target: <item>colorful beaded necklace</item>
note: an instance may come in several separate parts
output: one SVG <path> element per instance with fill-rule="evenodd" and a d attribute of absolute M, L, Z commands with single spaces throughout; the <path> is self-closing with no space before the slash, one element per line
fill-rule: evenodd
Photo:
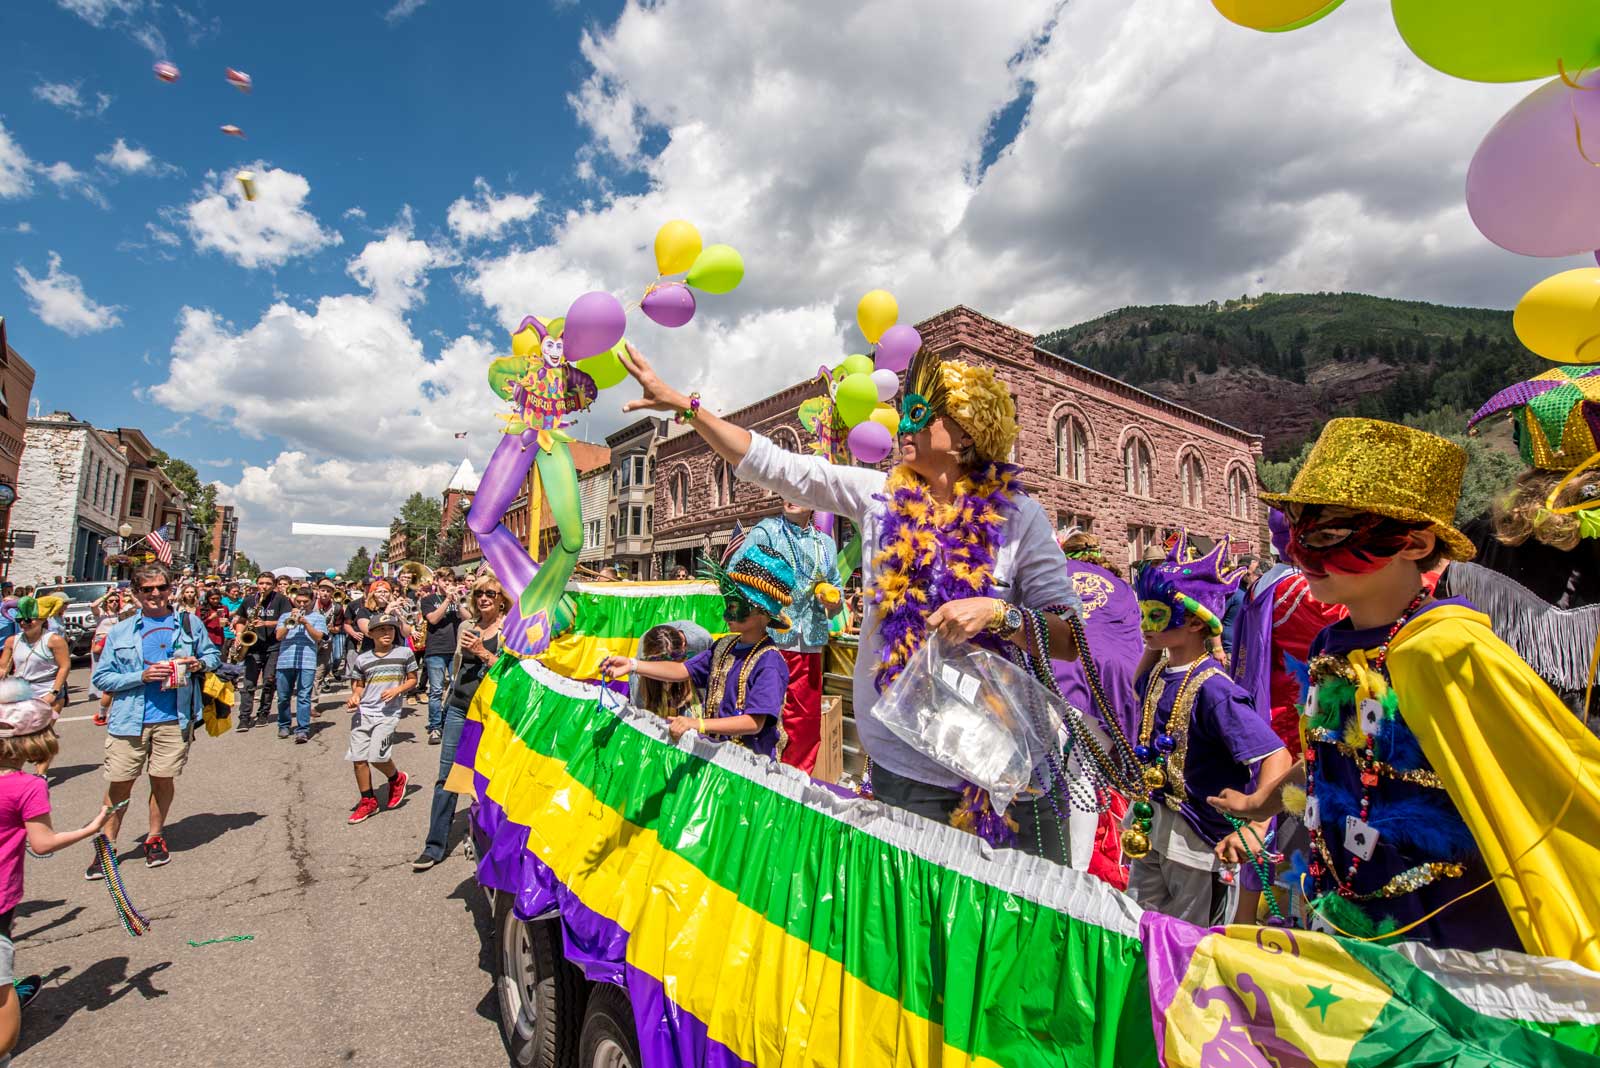
<path fill-rule="evenodd" d="M 1361 865 L 1361 857 L 1352 854 L 1343 879 L 1339 876 L 1328 849 L 1318 819 L 1316 827 L 1306 825 L 1313 852 L 1309 864 L 1310 874 L 1319 890 L 1324 869 L 1334 883 L 1335 892 L 1348 900 L 1364 899 L 1353 890 L 1352 885 Z M 1359 770 L 1362 790 L 1359 802 L 1359 818 L 1364 824 L 1370 818 L 1372 789 L 1380 782 L 1379 762 L 1374 755 L 1376 731 L 1368 731 L 1361 751 L 1352 754 Z M 1373 661 L 1374 669 L 1381 674 L 1385 665 L 1390 644 L 1396 635 L 1414 616 L 1431 595 L 1427 588 L 1422 587 L 1389 629 Z M 1315 798 L 1315 774 L 1316 752 L 1315 745 L 1307 745 L 1304 752 L 1307 765 L 1306 787 L 1307 807 L 1312 806 Z"/>

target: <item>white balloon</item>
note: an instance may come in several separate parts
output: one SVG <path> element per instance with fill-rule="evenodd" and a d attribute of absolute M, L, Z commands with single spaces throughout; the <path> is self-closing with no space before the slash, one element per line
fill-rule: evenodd
<path fill-rule="evenodd" d="M 872 372 L 872 378 L 877 389 L 878 398 L 880 402 L 888 402 L 899 392 L 899 378 L 895 371 L 880 369 Z"/>

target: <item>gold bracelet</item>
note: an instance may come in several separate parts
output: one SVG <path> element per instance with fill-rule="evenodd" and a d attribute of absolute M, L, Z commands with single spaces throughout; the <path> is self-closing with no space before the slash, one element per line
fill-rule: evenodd
<path fill-rule="evenodd" d="M 999 634 L 1005 626 L 1005 618 L 1008 605 L 1003 599 L 995 598 L 993 611 L 990 619 L 985 628 L 986 632 L 993 634 Z"/>

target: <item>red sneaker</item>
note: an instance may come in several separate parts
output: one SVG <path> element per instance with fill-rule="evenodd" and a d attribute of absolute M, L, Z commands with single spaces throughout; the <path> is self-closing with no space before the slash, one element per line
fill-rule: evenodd
<path fill-rule="evenodd" d="M 363 796 L 349 818 L 348 823 L 352 825 L 363 822 L 376 814 L 379 810 L 377 799 Z"/>
<path fill-rule="evenodd" d="M 408 783 L 408 776 L 403 772 L 398 772 L 394 779 L 390 780 L 390 791 L 386 807 L 388 809 L 394 809 L 403 801 Z"/>
<path fill-rule="evenodd" d="M 108 722 L 108 714 L 103 710 L 97 710 L 93 715 L 92 723 L 96 726 L 106 726 Z"/>

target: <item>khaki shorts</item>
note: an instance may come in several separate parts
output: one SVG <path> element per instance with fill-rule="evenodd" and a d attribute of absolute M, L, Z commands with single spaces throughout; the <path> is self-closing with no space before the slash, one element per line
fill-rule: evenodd
<path fill-rule="evenodd" d="M 176 722 L 145 726 L 138 738 L 108 735 L 105 744 L 104 776 L 108 782 L 123 782 L 137 780 L 146 770 L 151 777 L 176 778 L 181 774 L 187 760 L 190 744 L 183 739 L 181 726 Z"/>

